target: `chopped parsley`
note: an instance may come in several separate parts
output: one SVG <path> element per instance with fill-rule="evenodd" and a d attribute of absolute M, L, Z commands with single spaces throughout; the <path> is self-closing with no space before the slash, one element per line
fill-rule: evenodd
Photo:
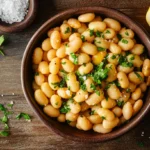
<path fill-rule="evenodd" d="M 5 40 L 4 35 L 1 35 L 0 38 L 0 47 L 2 45 Z"/>
<path fill-rule="evenodd" d="M 126 30 L 125 35 L 129 36 L 129 34 Z"/>
<path fill-rule="evenodd" d="M 66 121 L 69 125 L 71 122 L 70 120 L 66 120 Z"/>
<path fill-rule="evenodd" d="M 129 68 L 133 67 L 133 63 L 131 62 L 124 62 L 120 64 L 122 65 L 120 66 L 127 67 L 131 67 Z"/>
<path fill-rule="evenodd" d="M 90 115 L 94 115 L 95 111 L 96 110 L 91 110 Z"/>
<path fill-rule="evenodd" d="M 106 120 L 106 117 L 102 116 L 101 115 L 102 120 Z"/>
<path fill-rule="evenodd" d="M 2 131 L 0 131 L 0 135 L 4 137 L 7 137 L 9 134 L 9 132 L 4 130 Z"/>
<path fill-rule="evenodd" d="M 73 59 L 73 62 L 76 66 L 78 63 L 78 56 L 74 53 L 72 53 L 70 54 Z"/>
<path fill-rule="evenodd" d="M 117 106 L 122 107 L 124 107 L 122 106 L 126 103 L 123 101 L 117 100 Z"/>
<path fill-rule="evenodd" d="M 16 118 L 17 120 L 21 120 L 19 119 L 23 118 L 27 121 L 30 121 L 31 119 L 31 118 L 28 114 L 24 113 L 21 113 L 17 115 Z"/>
<path fill-rule="evenodd" d="M 96 31 L 96 37 L 101 37 L 102 32 L 98 31 Z"/>
<path fill-rule="evenodd" d="M 130 59 L 131 61 L 135 59 L 135 57 L 133 55 Z"/>
<path fill-rule="evenodd" d="M 62 65 L 65 65 L 67 63 L 65 62 L 61 62 Z"/>
<path fill-rule="evenodd" d="M 105 31 L 106 34 L 110 34 L 111 32 L 108 30 Z"/>
<path fill-rule="evenodd" d="M 35 76 L 38 76 L 39 74 L 39 72 L 35 72 Z"/>
<path fill-rule="evenodd" d="M 128 41 L 126 39 L 122 39 L 121 42 L 125 44 L 128 44 Z"/>
<path fill-rule="evenodd" d="M 92 30 L 90 30 L 90 36 L 93 36 L 94 34 L 94 29 Z"/>
<path fill-rule="evenodd" d="M 116 55 L 112 55 L 111 58 L 112 59 L 116 59 Z"/>
<path fill-rule="evenodd" d="M 143 81 L 143 79 L 139 73 L 135 72 L 134 72 L 138 78 L 142 81 Z"/>
<path fill-rule="evenodd" d="M 105 51 L 107 49 L 102 47 L 97 47 L 97 50 L 100 51 Z"/>
<path fill-rule="evenodd" d="M 70 28 L 68 27 L 67 27 L 64 33 L 66 34 L 71 32 Z"/>
<path fill-rule="evenodd" d="M 60 112 L 65 114 L 66 113 L 70 111 L 69 104 L 68 106 L 66 102 L 63 102 L 63 104 L 61 108 L 60 107 Z"/>
<path fill-rule="evenodd" d="M 59 87 L 60 82 L 53 82 L 55 83 L 50 83 L 55 87 L 53 88 Z"/>
<path fill-rule="evenodd" d="M 77 32 L 77 29 L 73 28 L 72 29 L 72 33 Z"/>
<path fill-rule="evenodd" d="M 122 38 L 121 34 L 117 34 L 117 36 L 119 40 L 119 42 Z"/>
<path fill-rule="evenodd" d="M 84 35 L 81 35 L 81 38 L 82 42 L 85 42 L 86 40 Z"/>
<path fill-rule="evenodd" d="M 65 44 L 66 48 L 69 47 L 68 43 Z"/>
<path fill-rule="evenodd" d="M 84 91 L 88 90 L 86 88 L 86 84 L 82 84 L 81 83 L 80 88 Z"/>
<path fill-rule="evenodd" d="M 106 96 L 106 101 L 108 101 L 108 96 Z"/>
<path fill-rule="evenodd" d="M 94 92 L 95 90 L 95 92 L 99 97 L 100 95 L 100 91 L 96 89 L 96 86 L 92 83 L 90 86 L 90 87 Z"/>

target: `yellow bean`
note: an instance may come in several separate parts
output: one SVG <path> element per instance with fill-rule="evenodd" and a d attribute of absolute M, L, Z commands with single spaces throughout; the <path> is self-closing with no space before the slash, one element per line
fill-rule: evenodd
<path fill-rule="evenodd" d="M 146 77 L 150 76 L 150 60 L 149 59 L 145 59 L 143 64 L 142 73 L 145 75 L 143 76 L 148 76 Z"/>
<path fill-rule="evenodd" d="M 95 18 L 91 21 L 95 22 L 93 21 L 102 21 L 102 18 L 99 16 L 95 16 Z"/>
<path fill-rule="evenodd" d="M 130 102 L 126 102 L 123 107 L 122 112 L 125 119 L 128 120 L 132 117 L 133 113 L 133 108 L 131 103 Z"/>
<path fill-rule="evenodd" d="M 112 111 L 115 115 L 115 116 L 120 117 L 121 117 L 122 113 L 122 109 L 119 107 L 117 106 L 113 108 Z"/>
<path fill-rule="evenodd" d="M 95 85 L 94 84 L 93 80 L 90 76 L 89 78 L 85 80 L 84 84 L 86 85 L 86 88 L 88 92 L 92 92 L 95 91 L 91 88 L 91 84 Z"/>
<path fill-rule="evenodd" d="M 81 22 L 87 23 L 85 22 L 90 22 L 95 18 L 95 14 L 93 13 L 86 13 L 81 15 L 78 17 L 78 20 Z"/>
<path fill-rule="evenodd" d="M 59 77 L 57 76 L 59 75 L 50 74 L 48 77 L 48 82 L 50 86 L 53 90 L 56 90 L 60 87 L 57 86 L 60 81 Z"/>
<path fill-rule="evenodd" d="M 90 107 L 86 102 L 82 102 L 81 105 L 81 112 L 83 112 L 89 109 Z"/>
<path fill-rule="evenodd" d="M 89 115 L 91 116 L 87 117 L 92 124 L 100 124 L 102 122 L 102 118 L 98 115 Z"/>
<path fill-rule="evenodd" d="M 140 98 L 142 93 L 141 88 L 138 88 L 132 93 L 131 98 L 134 100 L 136 100 Z"/>
<path fill-rule="evenodd" d="M 108 76 L 106 80 L 107 82 L 111 82 L 117 79 L 117 72 L 114 64 L 108 63 L 110 64 L 105 65 L 107 66 L 105 67 L 109 69 Z"/>
<path fill-rule="evenodd" d="M 59 88 L 57 91 L 57 93 L 61 98 L 68 99 L 72 97 L 72 93 L 69 89 L 68 91 L 68 88 Z"/>
<path fill-rule="evenodd" d="M 91 129 L 92 127 L 92 125 L 88 119 L 84 116 L 79 116 L 77 120 L 77 123 L 82 130 L 86 131 Z"/>
<path fill-rule="evenodd" d="M 97 54 L 98 50 L 97 52 L 97 47 L 93 44 L 86 42 L 84 42 L 81 48 L 81 51 L 89 55 L 93 55 Z M 90 50 L 89 51 L 89 49 L 90 49 Z"/>
<path fill-rule="evenodd" d="M 56 56 L 56 50 L 52 49 L 47 52 L 47 57 L 50 62 L 53 58 L 57 57 Z"/>
<path fill-rule="evenodd" d="M 85 41 L 89 42 L 93 42 L 95 37 L 94 35 L 90 35 L 90 30 L 89 29 L 85 31 L 81 34 L 81 39 L 83 37 Z"/>
<path fill-rule="evenodd" d="M 68 112 L 67 114 L 66 112 L 66 120 L 68 120 L 72 122 L 72 121 L 76 121 L 78 117 L 78 114 L 73 114 L 72 112 Z"/>
<path fill-rule="evenodd" d="M 51 61 L 49 65 L 49 69 L 52 74 L 58 74 L 60 67 L 60 59 L 56 57 L 55 59 L 54 57 Z"/>
<path fill-rule="evenodd" d="M 42 43 L 42 46 L 41 46 L 44 51 L 49 51 L 52 47 L 50 42 L 50 38 L 45 39 Z"/>
<path fill-rule="evenodd" d="M 114 53 L 109 53 L 107 58 L 108 62 L 114 64 L 114 65 L 118 65 L 118 63 L 119 55 L 113 54 Z"/>
<path fill-rule="evenodd" d="M 83 65 L 78 68 L 78 72 L 82 75 L 90 73 L 93 69 L 93 64 L 92 63 L 88 63 L 84 65 Z"/>
<path fill-rule="evenodd" d="M 127 74 L 133 71 L 134 67 L 128 67 L 120 65 L 119 64 L 117 70 L 120 71 L 125 72 Z"/>
<path fill-rule="evenodd" d="M 44 84 L 45 81 L 45 76 L 43 74 L 39 73 L 38 74 L 34 76 L 35 82 L 37 85 L 41 86 L 43 82 Z"/>
<path fill-rule="evenodd" d="M 136 85 L 134 83 L 130 82 L 129 81 L 129 85 L 127 89 L 128 89 L 132 92 L 134 92 L 136 88 Z"/>
<path fill-rule="evenodd" d="M 101 105 L 103 108 L 110 109 L 116 106 L 116 101 L 110 98 L 106 98 L 108 99 L 104 99 L 101 101 Z"/>
<path fill-rule="evenodd" d="M 107 27 L 114 29 L 115 31 L 119 31 L 121 29 L 121 25 L 120 24 L 117 20 L 110 18 L 105 18 L 103 21 L 106 23 Z"/>
<path fill-rule="evenodd" d="M 67 85 L 69 89 L 70 88 L 71 91 L 74 92 L 78 92 L 80 87 L 80 85 L 79 81 L 67 81 Z"/>
<path fill-rule="evenodd" d="M 39 47 L 35 49 L 33 53 L 33 64 L 39 64 L 42 60 L 43 56 L 43 52 L 41 48 L 40 49 Z"/>
<path fill-rule="evenodd" d="M 34 91 L 41 88 L 40 87 L 40 86 L 35 83 L 37 82 L 33 81 L 32 83 L 32 87 Z"/>
<path fill-rule="evenodd" d="M 102 101 L 104 98 L 104 93 L 100 88 L 99 92 L 100 94 L 99 95 L 95 93 L 91 94 L 86 101 L 87 104 L 90 105 L 95 105 Z"/>
<path fill-rule="evenodd" d="M 106 28 L 104 32 L 104 38 L 107 39 L 113 39 L 111 38 L 115 37 L 116 33 L 114 29 L 110 28 Z"/>
<path fill-rule="evenodd" d="M 88 92 L 84 91 L 81 89 L 76 93 L 76 94 L 74 98 L 73 98 L 76 102 L 81 103 L 79 102 L 84 102 L 88 97 Z"/>
<path fill-rule="evenodd" d="M 101 31 L 99 32 L 103 32 L 106 28 L 106 23 L 105 22 L 97 21 L 93 21 L 95 22 L 90 22 L 88 26 L 90 30 L 94 30 L 94 32 Z"/>
<path fill-rule="evenodd" d="M 55 31 L 60 31 L 60 27 L 57 27 L 50 29 L 47 34 L 49 38 L 50 37 L 51 37 L 52 32 Z"/>
<path fill-rule="evenodd" d="M 139 85 L 139 86 L 142 92 L 145 92 L 147 88 L 147 86 L 145 82 L 144 82 Z"/>
<path fill-rule="evenodd" d="M 61 122 L 65 122 L 66 121 L 65 116 L 65 114 L 60 114 L 57 118 L 58 121 Z"/>
<path fill-rule="evenodd" d="M 53 49 L 57 49 L 60 48 L 61 44 L 61 36 L 59 31 L 53 31 L 50 38 L 50 42 Z"/>
<path fill-rule="evenodd" d="M 104 49 L 108 49 L 110 44 L 110 43 L 102 38 L 98 37 L 96 37 L 94 41 L 94 44 L 98 47 L 100 47 Z"/>
<path fill-rule="evenodd" d="M 116 54 L 120 54 L 122 50 L 121 51 L 121 47 L 117 44 L 111 42 L 110 44 L 110 48 L 109 48 L 112 53 Z"/>
<path fill-rule="evenodd" d="M 62 58 L 66 57 L 66 49 L 65 45 L 61 45 L 61 46 L 58 50 L 57 48 L 56 55 L 57 57 Z"/>
<path fill-rule="evenodd" d="M 39 105 L 46 106 L 48 103 L 48 99 L 42 91 L 42 90 L 39 89 L 34 92 L 34 96 L 36 101 Z"/>
<path fill-rule="evenodd" d="M 80 53 L 78 57 L 78 64 L 81 65 L 87 63 L 89 63 L 91 59 L 89 55 L 85 53 Z"/>
<path fill-rule="evenodd" d="M 128 78 L 124 72 L 118 72 L 117 77 L 120 84 L 121 88 L 127 88 L 129 86 L 129 82 Z"/>
<path fill-rule="evenodd" d="M 137 85 L 138 84 L 142 83 L 144 80 L 144 76 L 142 72 L 133 72 L 129 73 L 128 77 L 130 81 Z"/>
<path fill-rule="evenodd" d="M 93 130 L 96 132 L 104 134 L 108 133 L 112 131 L 112 129 L 105 129 L 102 124 L 96 124 L 93 126 Z"/>
<path fill-rule="evenodd" d="M 49 67 L 48 62 L 44 61 L 43 61 L 39 63 L 38 70 L 40 72 L 43 74 L 48 74 L 49 72 Z"/>
<path fill-rule="evenodd" d="M 119 122 L 119 119 L 116 117 L 115 119 L 111 121 L 105 120 L 104 120 L 102 124 L 105 129 L 111 129 L 117 126 Z"/>
<path fill-rule="evenodd" d="M 50 86 L 49 86 L 48 82 L 44 82 L 41 86 L 41 89 L 48 98 L 52 98 L 51 97 L 54 93 Z"/>
<path fill-rule="evenodd" d="M 91 106 L 91 110 L 93 113 L 93 115 L 98 114 L 97 111 L 99 108 L 102 108 L 101 103 L 98 104 L 93 106 Z"/>
<path fill-rule="evenodd" d="M 133 48 L 131 49 L 131 53 L 135 54 L 136 55 L 141 55 L 144 51 L 144 46 L 141 44 L 135 44 Z"/>
<path fill-rule="evenodd" d="M 73 28 L 77 29 L 81 27 L 81 23 L 76 19 L 75 18 L 71 18 L 68 20 L 68 24 Z"/>
<path fill-rule="evenodd" d="M 106 120 L 111 121 L 115 119 L 115 116 L 113 112 L 108 109 L 104 108 L 99 108 L 97 111 L 98 114 L 102 119 Z"/>
<path fill-rule="evenodd" d="M 82 34 L 85 30 L 86 31 L 87 28 L 86 24 L 82 23 L 81 22 L 81 27 L 77 29 L 78 33 Z"/>
<path fill-rule="evenodd" d="M 137 114 L 142 107 L 143 105 L 143 101 L 140 99 L 136 101 L 133 106 L 133 115 Z"/>
<path fill-rule="evenodd" d="M 70 26 L 66 23 L 63 23 L 60 27 L 61 38 L 64 40 L 68 39 L 71 34 L 72 30 Z"/>
<path fill-rule="evenodd" d="M 51 105 L 55 108 L 60 108 L 62 104 L 62 101 L 60 96 L 56 95 L 52 95 L 51 100 L 50 98 Z"/>
<path fill-rule="evenodd" d="M 52 105 L 49 105 L 45 106 L 43 110 L 48 116 L 53 117 L 58 117 L 60 114 L 59 110 L 51 106 Z"/>
<path fill-rule="evenodd" d="M 123 38 L 132 38 L 130 39 L 134 38 L 134 32 L 130 29 L 122 28 L 119 33 Z"/>
<path fill-rule="evenodd" d="M 65 70 L 63 71 L 69 72 L 73 72 L 74 71 L 74 67 L 75 67 L 73 63 L 69 60 L 64 58 L 64 59 L 61 60 L 61 64 L 63 69 Z"/>
<path fill-rule="evenodd" d="M 70 112 L 75 113 L 73 114 L 77 114 L 81 111 L 81 107 L 79 103 L 76 102 L 72 102 L 69 104 L 70 108 Z"/>

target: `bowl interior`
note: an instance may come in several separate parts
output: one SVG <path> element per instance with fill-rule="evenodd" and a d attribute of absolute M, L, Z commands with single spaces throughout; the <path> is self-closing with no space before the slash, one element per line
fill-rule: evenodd
<path fill-rule="evenodd" d="M 5 32 L 13 32 L 20 31 L 30 25 L 34 19 L 37 11 L 37 0 L 29 0 L 29 3 L 28 12 L 25 17 L 23 21 L 10 24 L 8 23 L 6 23 L 2 21 L 1 20 L 0 18 L 0 30 L 4 31 Z"/>
<path fill-rule="evenodd" d="M 147 93 L 146 93 L 144 105 L 138 114 L 133 118 L 126 124 L 125 124 L 121 127 L 117 128 L 110 133 L 106 134 L 102 134 L 96 133 L 92 131 L 86 131 L 86 132 L 73 128 L 66 124 L 60 123 L 56 120 L 51 118 L 44 114 L 42 108 L 35 102 L 32 87 L 32 85 L 33 77 L 31 65 L 32 67 L 32 55 L 34 48 L 35 48 L 41 45 L 41 41 L 45 38 L 49 29 L 58 25 L 64 20 L 74 16 L 76 16 L 83 13 L 92 12 L 104 17 L 110 17 L 116 19 L 127 27 L 133 30 L 147 49 L 148 50 L 148 54 L 150 57 L 150 47 L 147 46 L 150 44 L 150 41 L 147 36 L 145 32 L 136 24 L 129 18 L 123 14 L 115 10 L 102 7 L 87 7 L 89 8 L 84 8 L 68 10 L 61 13 L 55 16 L 46 22 L 34 35 L 31 39 L 25 51 L 22 63 L 22 85 L 24 92 L 26 98 L 28 102 L 32 107 L 36 113 L 40 118 L 46 125 L 47 127 L 52 129 L 57 133 L 65 137 L 66 138 L 79 141 L 90 142 L 88 141 L 94 142 L 98 142 L 103 141 L 117 137 L 124 133 L 136 125 L 142 118 L 148 110 L 150 106 L 150 89 L 148 89 Z"/>

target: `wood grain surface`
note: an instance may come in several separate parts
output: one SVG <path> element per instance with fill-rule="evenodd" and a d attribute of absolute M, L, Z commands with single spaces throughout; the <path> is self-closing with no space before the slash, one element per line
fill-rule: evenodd
<path fill-rule="evenodd" d="M 4 45 L 3 49 L 6 55 L 5 57 L 0 56 L 0 104 L 6 104 L 13 100 L 15 104 L 13 108 L 14 113 L 11 117 L 9 122 L 11 134 L 9 137 L 0 137 L 0 150 L 31 150 L 29 149 L 36 150 L 56 150 L 54 149 L 63 150 L 84 150 L 88 149 L 93 150 L 138 150 L 140 149 L 145 150 L 150 150 L 150 112 L 145 117 L 142 122 L 133 129 L 124 135 L 116 139 L 109 141 L 101 143 L 81 143 L 67 140 L 63 138 L 51 131 L 47 129 L 43 123 L 39 120 L 25 100 L 21 87 L 20 76 L 20 70 L 23 53 L 27 44 L 31 37 L 34 33 L 47 19 L 61 11 L 66 9 L 71 8 L 86 6 L 104 6 L 108 7 L 115 8 L 123 12 L 139 23 L 144 26 L 146 30 L 150 33 L 150 28 L 146 23 L 145 19 L 145 15 L 147 10 L 150 5 L 150 0 L 88 0 L 39 0 L 39 8 L 37 17 L 34 23 L 27 29 L 22 32 L 18 33 L 11 34 L 7 34 L 0 32 L 0 35 L 4 34 L 7 39 Z M 29 113 L 32 117 L 32 122 L 29 123 L 22 119 L 18 121 L 14 117 L 21 112 Z M 142 132 L 144 132 L 144 136 L 140 136 Z M 4 94 L 3 98 L 1 95 Z"/>

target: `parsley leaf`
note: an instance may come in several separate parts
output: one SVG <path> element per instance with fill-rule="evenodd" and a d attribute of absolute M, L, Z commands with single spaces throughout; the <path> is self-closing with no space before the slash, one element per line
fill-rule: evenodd
<path fill-rule="evenodd" d="M 67 27 L 64 33 L 66 34 L 71 32 L 70 28 L 68 27 Z"/>
<path fill-rule="evenodd" d="M 81 86 L 80 84 L 80 88 L 84 91 L 86 91 L 86 84 L 82 84 Z"/>
<path fill-rule="evenodd" d="M 66 120 L 66 121 L 69 125 L 71 122 L 70 120 Z"/>
<path fill-rule="evenodd" d="M 6 115 L 4 115 L 1 120 L 3 124 L 4 123 L 7 123 L 8 121 L 8 119 Z"/>
<path fill-rule="evenodd" d="M 74 53 L 72 53 L 70 54 L 73 59 L 73 62 L 76 66 L 78 63 L 78 56 Z"/>
<path fill-rule="evenodd" d="M 94 115 L 95 111 L 96 110 L 91 110 L 90 115 Z"/>
<path fill-rule="evenodd" d="M 131 61 L 135 59 L 135 57 L 133 55 L 130 59 Z"/>
<path fill-rule="evenodd" d="M 4 35 L 1 35 L 0 38 L 0 47 L 2 45 L 5 40 Z"/>
<path fill-rule="evenodd" d="M 82 42 L 85 42 L 86 40 L 84 35 L 81 35 L 81 38 Z"/>
<path fill-rule="evenodd" d="M 128 44 L 128 41 L 126 39 L 122 39 L 121 42 L 125 44 Z"/>
<path fill-rule="evenodd" d="M 0 135 L 6 137 L 9 135 L 9 132 L 4 130 L 2 131 L 0 131 Z"/>
<path fill-rule="evenodd" d="M 142 81 L 143 81 L 143 79 L 139 73 L 135 72 L 134 72 L 138 78 Z"/>
<path fill-rule="evenodd" d="M 122 38 L 121 34 L 117 34 L 117 36 L 119 40 L 119 42 Z"/>
<path fill-rule="evenodd" d="M 106 34 L 110 34 L 111 32 L 108 30 L 105 31 Z"/>
<path fill-rule="evenodd" d="M 98 31 L 96 31 L 96 37 L 101 37 L 102 32 Z"/>
<path fill-rule="evenodd" d="M 28 114 L 24 113 L 21 113 L 17 115 L 16 118 L 16 119 L 20 120 L 19 119 L 23 118 L 27 121 L 31 120 L 31 118 Z"/>
<path fill-rule="evenodd" d="M 96 86 L 92 83 L 90 86 L 90 87 L 94 92 L 95 90 L 95 92 L 99 97 L 100 95 L 100 91 L 96 89 Z"/>
<path fill-rule="evenodd" d="M 62 65 L 65 65 L 67 63 L 65 62 L 61 62 Z"/>
<path fill-rule="evenodd" d="M 116 59 L 116 55 L 112 55 L 111 58 L 112 59 Z"/>
<path fill-rule="evenodd" d="M 125 35 L 129 36 L 129 34 L 126 30 Z"/>
<path fill-rule="evenodd" d="M 101 115 L 102 120 L 106 120 L 106 117 L 102 116 Z"/>
<path fill-rule="evenodd" d="M 120 66 L 127 67 L 131 67 L 129 68 L 133 67 L 133 63 L 131 62 L 124 62 L 120 64 L 122 65 Z"/>
<path fill-rule="evenodd" d="M 38 76 L 39 74 L 39 72 L 35 72 L 35 76 Z"/>
<path fill-rule="evenodd" d="M 61 108 L 60 109 L 61 114 L 62 113 L 66 113 L 70 111 L 69 104 L 68 106 L 66 102 L 63 102 L 63 104 Z"/>
<path fill-rule="evenodd" d="M 122 106 L 126 103 L 123 101 L 117 100 L 117 105 L 120 107 L 124 107 Z"/>
<path fill-rule="evenodd" d="M 94 29 L 92 30 L 90 30 L 90 36 L 93 36 L 94 34 Z"/>
<path fill-rule="evenodd" d="M 105 51 L 107 49 L 102 47 L 97 47 L 97 50 L 100 51 Z"/>
<path fill-rule="evenodd" d="M 131 92 L 131 89 L 127 88 L 129 89 L 126 89 L 126 92 L 129 93 Z"/>

